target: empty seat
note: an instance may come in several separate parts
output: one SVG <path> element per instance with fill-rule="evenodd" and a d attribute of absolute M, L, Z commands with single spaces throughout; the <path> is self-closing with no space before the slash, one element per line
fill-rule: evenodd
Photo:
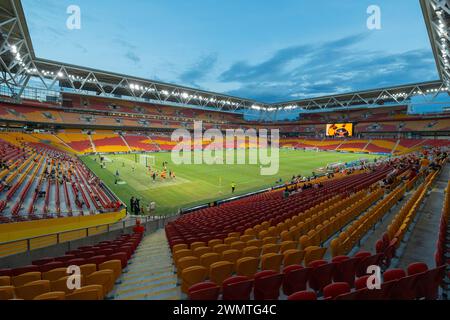
<path fill-rule="evenodd" d="M 261 248 L 254 246 L 250 246 L 245 248 L 242 250 L 242 257 L 253 257 L 258 258 L 261 254 Z"/>
<path fill-rule="evenodd" d="M 234 264 L 230 262 L 226 261 L 220 261 L 215 263 L 214 263 L 210 266 L 209 275 L 209 279 L 216 284 L 220 286 L 222 285 L 223 281 L 231 276 L 233 272 L 234 266 Z"/>
<path fill-rule="evenodd" d="M 18 276 L 12 277 L 11 281 L 14 286 L 16 287 L 20 287 L 28 283 L 36 281 L 41 280 L 41 273 L 39 272 L 30 272 L 28 273 L 22 274 Z"/>
<path fill-rule="evenodd" d="M 283 273 L 284 273 L 283 286 L 283 291 L 286 295 L 290 295 L 296 292 L 306 290 L 309 278 L 312 268 L 304 268 L 300 265 L 292 265 L 284 268 Z"/>
<path fill-rule="evenodd" d="M 40 266 L 54 261 L 54 258 L 46 257 L 48 258 L 42 258 L 38 260 L 34 260 L 32 263 L 32 265 Z"/>
<path fill-rule="evenodd" d="M 76 290 L 72 293 L 66 295 L 66 300 L 103 300 L 104 288 L 100 285 L 89 285 L 87 286 L 86 286 Z"/>
<path fill-rule="evenodd" d="M 308 266 L 310 262 L 317 260 L 321 260 L 325 254 L 327 249 L 325 248 L 320 247 L 316 246 L 310 246 L 305 249 L 305 253 L 304 262 L 305 266 Z"/>
<path fill-rule="evenodd" d="M 62 268 L 66 268 L 66 264 L 64 262 L 58 261 L 55 261 L 39 266 L 39 270 L 42 274 L 43 273 L 50 271 L 54 269 Z"/>
<path fill-rule="evenodd" d="M 67 268 L 58 268 L 47 272 L 42 273 L 42 279 L 45 280 L 54 281 L 59 279 L 68 275 L 67 272 Z"/>
<path fill-rule="evenodd" d="M 248 300 L 250 299 L 250 295 L 253 289 L 253 285 L 254 281 L 246 276 L 236 276 L 228 278 L 224 281 L 222 285 L 223 289 L 223 300 L 233 300 L 237 301 Z"/>
<path fill-rule="evenodd" d="M 390 281 L 397 280 L 406 276 L 406 274 L 404 270 L 402 269 L 389 269 L 391 270 L 386 270 L 383 275 L 384 282 L 388 282 Z"/>
<path fill-rule="evenodd" d="M 317 296 L 315 292 L 313 291 L 300 291 L 288 296 L 288 300 L 291 301 L 312 301 L 317 300 Z"/>
<path fill-rule="evenodd" d="M 336 264 L 333 278 L 335 282 L 347 282 L 352 288 L 354 285 L 356 272 L 360 259 L 355 257 L 351 258 L 345 257 L 348 259 L 342 258 L 342 260 L 337 259 L 337 260 L 334 259 L 331 261 L 336 263 Z"/>
<path fill-rule="evenodd" d="M 248 257 L 243 257 L 245 258 L 240 258 L 236 263 L 236 271 L 237 275 L 250 277 L 253 278 L 253 277 L 256 273 L 258 269 L 259 264 L 259 260 L 258 258 Z"/>
<path fill-rule="evenodd" d="M 280 292 L 280 288 L 282 284 L 283 280 L 283 274 L 270 270 L 266 270 L 260 272 L 255 275 L 254 284 L 254 296 L 255 300 L 278 300 Z"/>
<path fill-rule="evenodd" d="M 282 254 L 272 253 L 267 253 L 261 257 L 261 266 L 262 270 L 267 270 L 280 271 L 281 266 L 283 259 L 284 256 Z"/>
<path fill-rule="evenodd" d="M 10 286 L 11 284 L 11 278 L 8 276 L 0 276 L 0 287 L 3 286 Z"/>
<path fill-rule="evenodd" d="M 46 293 L 50 292 L 50 281 L 46 280 L 40 280 L 36 281 L 30 282 L 22 286 L 16 287 L 15 289 L 16 297 L 26 300 L 31 300 L 40 295 Z"/>
<path fill-rule="evenodd" d="M 100 270 L 102 271 L 97 271 L 86 277 L 86 285 L 101 285 L 103 288 L 103 297 L 104 297 L 113 289 L 114 283 L 114 272 L 111 270 Z"/>
<path fill-rule="evenodd" d="M 183 270 L 181 276 L 182 284 L 181 288 L 184 293 L 188 293 L 188 289 L 195 284 L 202 282 L 205 280 L 207 275 L 208 269 L 202 266 L 193 266 L 187 268 Z"/>
<path fill-rule="evenodd" d="M 72 276 L 66 276 L 55 281 L 51 281 L 50 283 L 51 291 L 54 292 L 64 292 L 67 294 L 73 293 L 76 288 L 75 287 L 75 283 L 76 285 L 78 281 L 81 287 L 82 286 L 84 285 L 84 279 L 86 279 L 82 276 L 81 275 L 79 279 L 77 279 Z M 68 283 L 68 282 L 70 278 L 70 283 Z"/>
<path fill-rule="evenodd" d="M 35 272 L 39 272 L 40 270 L 38 266 L 34 265 L 30 265 L 22 267 L 12 269 L 12 276 L 16 276 L 21 275 L 26 273 Z"/>
<path fill-rule="evenodd" d="M 217 300 L 220 292 L 220 287 L 215 283 L 208 281 L 196 284 L 192 286 L 188 289 L 188 296 L 190 300 L 200 300 L 204 301 L 213 300 Z"/>
<path fill-rule="evenodd" d="M 309 286 L 317 292 L 322 292 L 323 288 L 332 282 L 335 267 L 335 263 L 329 263 L 324 260 L 319 260 L 313 262 L 308 266 L 313 268 L 312 269 L 309 280 Z"/>
<path fill-rule="evenodd" d="M 332 283 L 328 285 L 323 288 L 323 294 L 325 299 L 333 299 L 340 295 L 345 294 L 350 292 L 350 286 L 348 283 L 344 282 L 335 282 L 337 283 Z"/>
<path fill-rule="evenodd" d="M 283 264 L 284 267 L 292 265 L 300 265 L 304 257 L 304 252 L 303 250 L 293 249 L 289 249 L 285 251 L 284 250 L 283 257 L 284 255 Z"/>
<path fill-rule="evenodd" d="M 407 274 L 409 275 L 413 275 L 418 273 L 422 273 L 428 271 L 428 267 L 426 263 L 417 262 L 419 263 L 414 263 L 410 264 L 407 268 Z"/>
<path fill-rule="evenodd" d="M 82 276 L 86 277 L 97 271 L 97 265 L 95 264 L 85 264 L 80 266 L 80 271 Z"/>
<path fill-rule="evenodd" d="M 65 300 L 66 295 L 65 292 L 50 292 L 39 295 L 32 300 Z"/>
<path fill-rule="evenodd" d="M 14 286 L 0 286 L 0 301 L 4 300 L 8 300 L 13 299 L 15 295 L 14 290 Z"/>
<path fill-rule="evenodd" d="M 117 280 L 120 276 L 122 272 L 121 261 L 119 260 L 110 260 L 103 263 L 98 266 L 98 270 L 112 270 L 114 274 L 114 280 Z"/>
<path fill-rule="evenodd" d="M 241 258 L 242 252 L 236 249 L 231 249 L 223 252 L 221 256 L 221 260 L 230 262 L 231 263 L 234 265 L 239 258 Z"/>

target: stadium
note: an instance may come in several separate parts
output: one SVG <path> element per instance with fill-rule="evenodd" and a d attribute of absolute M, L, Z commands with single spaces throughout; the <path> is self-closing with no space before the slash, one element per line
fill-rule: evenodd
<path fill-rule="evenodd" d="M 358 91 L 317 91 L 318 95 L 286 95 L 286 100 L 246 97 L 218 87 L 217 92 L 151 79 L 38 57 L 32 37 L 41 26 L 32 19 L 36 9 L 19 0 L 0 0 L 0 300 L 234 300 L 447 300 L 450 280 L 449 255 L 449 219 L 450 77 L 450 6 L 447 1 L 425 0 L 407 2 L 419 9 L 422 20 L 417 22 L 431 47 L 430 69 L 436 68 L 436 77 L 419 82 L 378 87 L 378 81 Z M 244 77 L 235 67 L 222 74 L 232 79 Z M 71 51 L 56 44 L 48 50 Z M 249 69 L 252 65 L 241 62 L 234 65 Z M 340 72 L 337 66 L 327 73 Z M 279 70 L 270 71 L 275 79 Z"/>

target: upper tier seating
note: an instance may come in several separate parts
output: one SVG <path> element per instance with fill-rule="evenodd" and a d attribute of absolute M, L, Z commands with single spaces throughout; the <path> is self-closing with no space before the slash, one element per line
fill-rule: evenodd
<path fill-rule="evenodd" d="M 86 215 L 119 210 L 120 203 L 86 167 L 76 158 L 51 146 L 37 143 L 18 140 L 15 146 L 0 139 L 0 157 L 3 169 L 0 173 L 2 181 L 0 188 L 0 222 L 4 223 L 15 221 L 42 219 L 64 216 Z"/>

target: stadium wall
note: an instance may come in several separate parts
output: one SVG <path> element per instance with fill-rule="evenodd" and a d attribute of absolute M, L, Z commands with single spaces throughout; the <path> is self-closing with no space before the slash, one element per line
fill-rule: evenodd
<path fill-rule="evenodd" d="M 14 268 L 26 265 L 30 265 L 33 261 L 45 257 L 53 257 L 65 255 L 67 251 L 83 246 L 87 246 L 96 244 L 102 241 L 107 241 L 115 239 L 122 234 L 133 233 L 134 224 L 133 225 L 115 230 L 94 235 L 87 237 L 49 246 L 43 248 L 2 257 L 0 257 L 0 268 Z M 154 232 L 159 229 L 163 228 L 170 222 L 178 218 L 175 216 L 143 223 L 146 229 L 145 234 L 147 235 Z"/>
<path fill-rule="evenodd" d="M 8 242 L 17 240 L 30 238 L 67 231 L 93 227 L 115 223 L 126 217 L 126 209 L 124 209 L 119 212 L 106 213 L 88 216 L 65 217 L 54 219 L 38 220 L 15 223 L 4 224 L 0 224 L 0 246 L 2 242 Z"/>

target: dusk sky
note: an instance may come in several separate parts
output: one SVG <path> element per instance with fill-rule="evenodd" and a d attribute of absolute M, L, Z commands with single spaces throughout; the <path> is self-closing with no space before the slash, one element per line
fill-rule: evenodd
<path fill-rule="evenodd" d="M 109 0 L 22 0 L 35 50 L 38 57 L 151 79 L 249 98 L 268 103 L 426 81 L 438 79 L 436 68 L 422 14 L 418 0 L 331 0 L 327 1 L 303 0 L 133 0 L 126 1 Z M 81 30 L 69 30 L 66 26 L 68 5 L 78 5 L 81 10 Z M 381 9 L 381 30 L 369 30 L 366 25 L 368 15 L 366 11 L 369 5 L 378 5 Z"/>

